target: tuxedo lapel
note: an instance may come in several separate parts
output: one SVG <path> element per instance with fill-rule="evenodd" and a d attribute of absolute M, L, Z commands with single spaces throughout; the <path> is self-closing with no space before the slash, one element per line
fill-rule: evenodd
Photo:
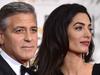
<path fill-rule="evenodd" d="M 9 65 L 3 58 L 0 54 L 0 75 L 17 75 L 15 73 Z"/>

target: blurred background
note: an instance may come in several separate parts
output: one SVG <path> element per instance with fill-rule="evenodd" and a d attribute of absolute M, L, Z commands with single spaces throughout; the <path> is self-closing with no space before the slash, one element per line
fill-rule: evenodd
<path fill-rule="evenodd" d="M 42 30 L 44 22 L 48 16 L 54 9 L 62 4 L 69 3 L 78 3 L 84 5 L 86 7 L 87 7 L 88 10 L 91 16 L 93 21 L 94 33 L 94 37 L 95 49 L 94 53 L 92 57 L 94 61 L 94 63 L 100 63 L 100 25 L 99 27 L 100 21 L 100 9 L 99 11 L 100 7 L 100 0 L 0 0 L 0 8 L 6 4 L 10 2 L 17 1 L 21 1 L 29 3 L 35 7 L 35 10 L 37 14 L 38 31 L 38 46 L 40 45 L 42 37 L 42 34 L 43 30 Z"/>

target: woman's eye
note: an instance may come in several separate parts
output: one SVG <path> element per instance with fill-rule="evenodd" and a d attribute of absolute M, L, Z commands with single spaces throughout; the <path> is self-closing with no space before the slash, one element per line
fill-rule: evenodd
<path fill-rule="evenodd" d="M 88 29 L 91 31 L 93 31 L 93 28 L 91 27 Z"/>
<path fill-rule="evenodd" d="M 89 28 L 90 32 L 93 33 L 94 31 L 94 29 L 93 28 Z"/>
<path fill-rule="evenodd" d="M 79 31 L 83 30 L 82 29 L 82 26 L 77 27 L 75 29 Z"/>

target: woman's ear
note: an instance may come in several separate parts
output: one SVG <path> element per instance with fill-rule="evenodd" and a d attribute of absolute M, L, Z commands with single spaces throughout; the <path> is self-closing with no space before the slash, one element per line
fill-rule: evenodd
<path fill-rule="evenodd" d="M 4 35 L 3 31 L 0 30 L 0 47 L 3 43 L 4 45 Z"/>

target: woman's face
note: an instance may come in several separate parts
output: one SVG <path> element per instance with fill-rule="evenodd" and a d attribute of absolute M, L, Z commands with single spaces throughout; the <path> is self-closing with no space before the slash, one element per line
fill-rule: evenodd
<path fill-rule="evenodd" d="M 68 29 L 69 43 L 69 49 L 71 50 L 68 50 L 76 53 L 87 53 L 89 48 L 90 43 L 92 35 L 91 30 L 92 30 L 90 21 L 88 16 L 86 15 L 88 14 L 83 13 L 80 13 L 76 14 L 76 15 L 73 19 L 71 23 L 69 25 Z"/>

